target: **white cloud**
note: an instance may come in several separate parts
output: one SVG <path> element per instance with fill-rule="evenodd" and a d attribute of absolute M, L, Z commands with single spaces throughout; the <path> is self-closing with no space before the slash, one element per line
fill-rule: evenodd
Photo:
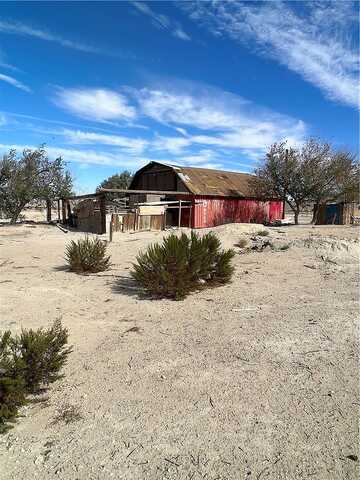
<path fill-rule="evenodd" d="M 86 149 L 87 150 L 72 149 L 60 147 L 55 147 L 47 146 L 46 149 L 50 158 L 55 158 L 61 156 L 65 162 L 72 162 L 82 164 L 106 166 L 112 166 L 126 168 L 133 170 L 151 161 L 153 159 L 139 156 L 137 157 L 130 157 L 119 152 L 109 153 L 111 152 Z M 20 152 L 25 149 L 35 149 L 39 147 L 35 145 L 3 144 L 0 144 L 0 152 L 4 153 L 11 149 L 15 149 Z"/>
<path fill-rule="evenodd" d="M 115 119 L 125 120 L 126 135 L 118 135 L 112 122 L 112 129 L 86 127 L 70 123 L 60 122 L 58 127 L 44 127 L 49 120 L 23 115 L 19 117 L 39 122 L 25 122 L 20 128 L 33 132 L 52 145 L 56 136 L 60 147 L 49 146 L 50 153 L 64 156 L 65 160 L 82 164 L 113 165 L 133 170 L 152 160 L 164 162 L 215 168 L 225 168 L 230 164 L 233 170 L 245 166 L 249 170 L 253 161 L 264 155 L 269 146 L 274 142 L 287 139 L 292 143 L 300 144 L 307 134 L 307 126 L 300 120 L 260 107 L 238 96 L 206 85 L 187 82 L 178 82 L 171 80 L 171 87 L 163 85 L 155 89 L 145 88 L 139 90 L 127 88 L 127 97 L 112 90 L 88 89 L 59 89 L 56 96 L 56 103 L 79 117 L 105 122 Z M 138 130 L 135 137 L 132 120 L 136 114 L 138 123 L 143 116 L 159 122 L 155 128 L 159 131 L 155 134 L 150 130 Z M 164 134 L 168 129 L 172 129 L 176 134 Z M 77 148 L 68 148 L 70 144 L 80 146 Z"/>
<path fill-rule="evenodd" d="M 106 145 L 120 147 L 127 150 L 132 154 L 141 154 L 144 150 L 148 143 L 146 140 L 139 138 L 126 137 L 117 135 L 112 135 L 76 130 L 66 129 L 58 132 L 66 138 L 69 143 L 78 144 L 93 144 Z"/>
<path fill-rule="evenodd" d="M 134 93 L 143 114 L 157 121 L 173 127 L 179 131 L 179 126 L 186 126 L 186 131 L 181 128 L 180 133 L 187 136 L 177 137 L 161 137 L 153 144 L 159 149 L 167 149 L 172 153 L 180 153 L 183 148 L 195 144 L 230 149 L 263 151 L 276 141 L 287 139 L 293 143 L 300 143 L 306 135 L 307 127 L 302 121 L 259 107 L 240 97 L 217 89 L 203 88 L 193 84 L 187 88 L 183 87 L 180 91 L 170 90 L 155 90 L 143 89 Z"/>
<path fill-rule="evenodd" d="M 167 16 L 155 13 L 149 6 L 147 3 L 139 1 L 135 1 L 131 3 L 136 9 L 145 15 L 149 16 L 153 21 L 155 25 L 164 29 L 166 29 L 170 27 L 170 21 Z"/>
<path fill-rule="evenodd" d="M 172 32 L 174 36 L 182 40 L 186 41 L 190 41 L 191 39 L 191 37 L 183 30 L 181 26 L 177 26 Z"/>
<path fill-rule="evenodd" d="M 177 22 L 173 21 L 165 15 L 156 13 L 155 11 L 150 8 L 149 4 L 144 2 L 138 1 L 133 1 L 132 4 L 139 12 L 150 17 L 153 24 L 158 28 L 170 31 L 172 35 L 184 41 L 190 41 L 191 37 L 184 31 L 181 25 Z"/>
<path fill-rule="evenodd" d="M 258 48 L 259 53 L 273 58 L 293 71 L 299 74 L 306 80 L 322 90 L 328 98 L 353 106 L 359 106 L 359 58 L 357 45 L 358 40 L 351 38 L 351 28 L 357 20 L 357 9 L 352 2 L 304 2 L 302 14 L 297 7 L 297 2 L 290 3 L 276 2 L 233 2 L 198 2 L 184 3 L 183 8 L 189 12 L 192 19 L 201 24 L 205 24 L 215 36 L 227 36 L 238 42 L 244 42 Z"/>
<path fill-rule="evenodd" d="M 15 87 L 28 93 L 30 93 L 33 91 L 32 90 L 21 82 L 16 79 L 15 78 L 4 74 L 0 74 L 0 81 L 3 81 Z"/>
<path fill-rule="evenodd" d="M 6 115 L 4 115 L 0 113 L 0 127 L 3 126 L 5 126 L 7 124 L 7 120 L 5 116 Z"/>
<path fill-rule="evenodd" d="M 183 149 L 188 146 L 192 143 L 189 139 L 182 137 L 170 137 L 160 136 L 152 142 L 152 147 L 156 150 L 161 151 L 165 151 L 171 154 L 176 155 L 182 153 Z"/>
<path fill-rule="evenodd" d="M 20 72 L 21 70 L 13 65 L 12 65 L 7 62 L 7 58 L 4 52 L 0 46 L 0 67 L 16 72 Z"/>
<path fill-rule="evenodd" d="M 59 89 L 53 99 L 56 104 L 75 115 L 81 118 L 97 121 L 125 120 L 129 121 L 136 117 L 136 109 L 130 105 L 124 96 L 112 90 L 104 89 L 78 88 L 80 89 L 72 88 L 74 89 Z"/>
<path fill-rule="evenodd" d="M 218 157 L 217 153 L 212 150 L 207 149 L 203 149 L 195 154 L 191 155 L 187 155 L 180 157 L 177 159 L 180 164 L 187 165 L 193 165 L 204 168 L 209 168 L 204 165 L 214 165 L 210 168 L 217 168 L 222 164 L 213 162 L 219 162 L 220 158 Z"/>
<path fill-rule="evenodd" d="M 144 114 L 159 122 L 186 125 L 203 129 L 215 129 L 232 128 L 237 121 L 237 116 L 227 109 L 214 97 L 203 93 L 201 98 L 190 94 L 165 90 L 150 90 L 145 88 L 139 91 L 135 94 Z"/>
<path fill-rule="evenodd" d="M 90 53 L 103 53 L 101 50 L 93 46 L 88 45 L 78 42 L 73 41 L 52 33 L 46 30 L 40 29 L 20 22 L 16 22 L 0 20 L 0 32 L 9 34 L 13 34 L 23 36 L 34 37 L 42 40 L 56 43 L 64 47 Z"/>

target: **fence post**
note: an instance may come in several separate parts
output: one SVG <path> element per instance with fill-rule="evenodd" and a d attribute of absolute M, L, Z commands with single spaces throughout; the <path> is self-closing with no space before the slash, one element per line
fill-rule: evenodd
<path fill-rule="evenodd" d="M 62 208 L 62 223 L 65 224 L 66 224 L 67 217 L 66 216 L 66 201 L 63 197 L 61 200 L 62 206 L 61 204 Z"/>
<path fill-rule="evenodd" d="M 107 233 L 106 232 L 106 200 L 105 195 L 101 195 L 99 199 L 100 207 L 101 225 L 101 234 Z"/>
<path fill-rule="evenodd" d="M 111 214 L 111 218 L 109 228 L 109 241 L 112 242 L 113 236 L 113 226 L 114 214 Z"/>

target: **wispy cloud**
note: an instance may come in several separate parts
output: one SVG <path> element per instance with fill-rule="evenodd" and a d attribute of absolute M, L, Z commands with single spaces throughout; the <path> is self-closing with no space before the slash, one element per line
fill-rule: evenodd
<path fill-rule="evenodd" d="M 15 87 L 28 93 L 31 93 L 32 91 L 29 87 L 24 84 L 16 79 L 14 77 L 3 74 L 0 74 L 0 81 L 6 82 L 7 83 Z"/>
<path fill-rule="evenodd" d="M 122 120 L 124 125 L 131 126 L 135 117 L 138 123 L 145 119 L 155 121 L 163 131 L 169 128 L 178 133 L 174 135 L 154 133 L 145 129 L 142 135 L 121 135 L 66 128 L 51 132 L 62 137 L 68 143 L 80 145 L 104 145 L 116 148 L 123 154 L 127 153 L 132 156 L 145 154 L 152 159 L 173 159 L 179 157 L 186 161 L 220 164 L 229 161 L 236 163 L 240 155 L 252 161 L 265 153 L 266 149 L 274 142 L 285 139 L 294 144 L 300 144 L 307 133 L 307 127 L 302 121 L 256 105 L 239 96 L 202 84 L 174 81 L 171 88 L 165 85 L 156 88 L 130 89 L 122 89 L 124 95 L 112 90 L 94 89 L 58 89 L 55 98 L 56 103 L 76 116 L 98 122 L 106 122 L 114 120 Z M 226 159 L 222 163 L 219 158 Z"/>
<path fill-rule="evenodd" d="M 184 41 L 190 41 L 191 37 L 185 32 L 179 22 L 172 20 L 167 16 L 162 14 L 157 13 L 151 8 L 150 8 L 149 4 L 141 1 L 133 1 L 132 4 L 137 10 L 143 14 L 149 16 L 154 26 L 161 29 L 167 30 L 174 36 Z"/>
<path fill-rule="evenodd" d="M 169 153 L 173 155 L 177 155 L 183 153 L 184 148 L 188 147 L 192 143 L 191 140 L 183 137 L 172 137 L 160 136 L 152 142 L 152 148 L 156 151 L 164 152 Z"/>
<path fill-rule="evenodd" d="M 46 148 L 50 158 L 55 158 L 61 156 L 65 162 L 69 162 L 81 164 L 88 164 L 104 166 L 116 166 L 133 170 L 149 162 L 152 159 L 145 157 L 139 156 L 130 157 L 119 152 L 112 153 L 107 151 L 95 150 L 87 149 L 83 150 L 49 146 Z M 0 144 L 0 153 L 8 152 L 11 149 L 15 149 L 20 152 L 27 148 L 34 149 L 38 148 L 38 145 L 30 144 Z"/>
<path fill-rule="evenodd" d="M 94 46 L 79 42 L 67 39 L 59 35 L 52 33 L 47 30 L 39 28 L 19 22 L 0 20 L 0 32 L 4 33 L 36 38 L 42 40 L 59 44 L 63 47 L 72 49 L 88 53 L 102 54 L 106 52 Z"/>
<path fill-rule="evenodd" d="M 92 144 L 105 145 L 119 147 L 133 155 L 136 154 L 141 154 L 149 143 L 147 140 L 139 138 L 135 138 L 116 135 L 112 135 L 90 132 L 86 131 L 65 129 L 59 132 L 57 132 L 66 138 L 67 142 L 79 145 L 82 144 Z"/>
<path fill-rule="evenodd" d="M 8 63 L 6 55 L 0 46 L 0 67 L 16 72 L 20 72 L 21 70 L 13 65 L 9 63 Z"/>
<path fill-rule="evenodd" d="M 133 120 L 136 116 L 136 109 L 128 103 L 126 97 L 114 91 L 106 89 L 74 88 L 72 89 L 58 89 L 53 99 L 54 103 L 78 117 L 85 119 L 103 122 L 115 120 Z"/>
<path fill-rule="evenodd" d="M 139 109 L 144 115 L 168 126 L 172 126 L 183 134 L 181 137 L 160 137 L 155 144 L 156 148 L 163 149 L 179 154 L 184 148 L 196 145 L 203 147 L 210 146 L 216 148 L 229 149 L 233 152 L 250 151 L 257 152 L 264 152 L 273 142 L 285 139 L 294 144 L 302 141 L 307 132 L 307 126 L 300 120 L 289 117 L 255 105 L 239 96 L 213 88 L 199 86 L 192 84 L 187 90 L 183 88 L 179 90 L 159 89 L 155 90 L 143 89 L 133 92 L 139 104 Z"/>
<path fill-rule="evenodd" d="M 55 150 L 67 160 L 79 163 L 120 166 L 133 169 L 149 161 L 154 160 L 189 165 L 236 170 L 245 166 L 249 171 L 254 162 L 263 155 L 273 142 L 286 139 L 292 143 L 301 143 L 307 133 L 307 127 L 301 120 L 278 113 L 254 104 L 241 97 L 204 84 L 173 80 L 170 85 L 158 83 L 156 88 L 133 89 L 122 87 L 121 92 L 105 89 L 57 89 L 55 102 L 75 116 L 98 122 L 102 125 L 109 120 L 123 120 L 121 132 L 127 132 L 120 135 L 112 122 L 110 128 L 92 128 L 66 122 L 58 122 L 18 115 L 17 119 L 24 118 L 24 123 L 13 127 L 36 134 L 38 139 L 46 137 L 54 154 L 54 143 L 60 146 Z M 137 123 L 151 121 L 152 129 L 137 130 L 135 136 L 132 121 L 136 117 Z"/>
<path fill-rule="evenodd" d="M 320 2 L 302 2 L 300 9 L 298 2 L 249 2 L 233 1 L 231 2 L 186 2 L 182 4 L 193 20 L 204 25 L 216 36 L 226 36 L 236 41 L 256 47 L 258 53 L 272 58 L 286 66 L 323 91 L 328 98 L 352 106 L 359 106 L 359 58 L 357 44 L 358 40 L 351 38 L 351 33 L 354 22 L 358 22 L 357 7 L 355 2 L 326 1 Z"/>
<path fill-rule="evenodd" d="M 177 25 L 173 31 L 172 32 L 173 35 L 178 38 L 185 41 L 190 41 L 191 39 L 191 37 L 184 31 L 180 25 Z"/>

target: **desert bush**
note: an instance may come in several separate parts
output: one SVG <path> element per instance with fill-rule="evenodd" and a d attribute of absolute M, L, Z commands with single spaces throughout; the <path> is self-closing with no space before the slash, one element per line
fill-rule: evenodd
<path fill-rule="evenodd" d="M 107 245 L 103 241 L 96 237 L 92 239 L 87 236 L 86 237 L 77 241 L 72 240 L 68 246 L 66 247 L 65 258 L 70 268 L 70 270 L 79 273 L 95 273 L 107 270 L 110 266 L 110 256 L 106 256 Z"/>
<path fill-rule="evenodd" d="M 46 386 L 62 377 L 60 370 L 64 365 L 72 348 L 66 346 L 68 338 L 68 330 L 62 327 L 60 320 L 56 320 L 50 329 L 23 330 L 20 335 L 12 336 L 8 330 L 0 336 L 0 434 L 9 429 L 9 423 L 15 421 L 20 407 L 26 403 L 26 395 L 39 393 Z"/>
<path fill-rule="evenodd" d="M 267 230 L 260 230 L 256 232 L 256 235 L 261 236 L 269 236 L 269 231 Z"/>
<path fill-rule="evenodd" d="M 238 247 L 242 249 L 247 248 L 249 245 L 249 243 L 247 239 L 245 238 L 240 238 L 236 245 Z"/>
<path fill-rule="evenodd" d="M 219 239 L 211 232 L 201 237 L 193 232 L 190 237 L 183 233 L 179 237 L 173 234 L 165 238 L 162 244 L 154 244 L 149 246 L 146 252 L 139 254 L 136 259 L 137 263 L 133 265 L 134 269 L 131 273 L 134 279 L 149 293 L 159 297 L 166 297 L 178 300 L 183 298 L 192 291 L 204 286 L 214 285 L 228 282 L 231 278 L 233 271 L 231 260 L 235 253 L 231 250 L 222 251 Z"/>
<path fill-rule="evenodd" d="M 14 422 L 18 414 L 19 408 L 26 404 L 25 391 L 25 382 L 21 374 L 23 364 L 20 359 L 13 355 L 11 333 L 7 331 L 0 336 L 0 433 L 4 433 L 12 426 L 8 424 Z"/>
<path fill-rule="evenodd" d="M 28 330 L 23 330 L 20 335 L 15 337 L 12 341 L 12 348 L 14 356 L 19 360 L 20 366 L 20 373 L 24 377 L 26 391 L 29 393 L 38 393 L 43 386 L 46 386 L 63 377 L 63 375 L 59 373 L 66 362 L 68 356 L 72 349 L 71 347 L 66 347 L 68 336 L 67 328 L 63 328 L 60 320 L 56 320 L 52 326 L 48 329 Z"/>

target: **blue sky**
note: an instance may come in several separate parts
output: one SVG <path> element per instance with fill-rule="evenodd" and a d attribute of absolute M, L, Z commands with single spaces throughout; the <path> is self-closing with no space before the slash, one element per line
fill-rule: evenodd
<path fill-rule="evenodd" d="M 151 160 L 210 168 L 251 171 L 271 143 L 285 139 L 296 146 L 311 135 L 331 141 L 336 148 L 347 148 L 357 152 L 359 137 L 359 34 L 358 3 L 342 1 L 286 2 L 133 2 L 1 2 L 0 7 L 0 153 L 12 147 L 20 149 L 46 143 L 51 157 L 62 155 L 75 178 L 78 193 L 93 191 L 104 178 L 123 169 L 134 171 Z"/>

